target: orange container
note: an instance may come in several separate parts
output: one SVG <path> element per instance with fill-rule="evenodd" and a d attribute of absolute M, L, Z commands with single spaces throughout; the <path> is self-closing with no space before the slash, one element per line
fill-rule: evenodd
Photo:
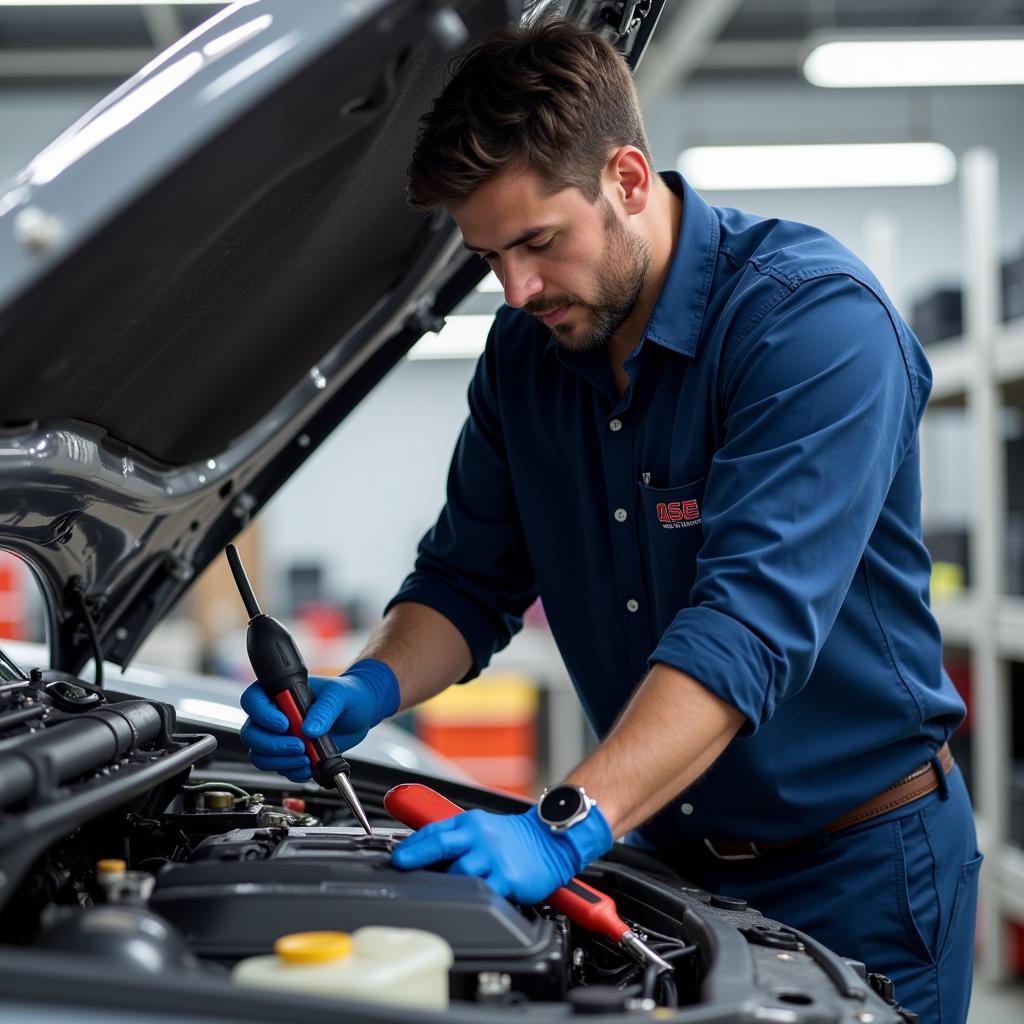
<path fill-rule="evenodd" d="M 11 639 L 25 639 L 26 627 L 25 587 L 27 586 L 27 571 L 18 557 L 10 553 L 0 551 L 0 637 Z"/>
<path fill-rule="evenodd" d="M 536 795 L 536 726 L 538 702 L 537 688 L 527 676 L 494 673 L 485 675 L 471 684 L 452 687 L 420 706 L 416 713 L 416 730 L 419 737 L 430 746 L 456 763 L 481 784 L 527 797 Z"/>
<path fill-rule="evenodd" d="M 1006 923 L 1009 931 L 1008 952 L 1008 970 L 1017 978 L 1024 977 L 1024 926 L 1014 921 L 1010 921 Z"/>

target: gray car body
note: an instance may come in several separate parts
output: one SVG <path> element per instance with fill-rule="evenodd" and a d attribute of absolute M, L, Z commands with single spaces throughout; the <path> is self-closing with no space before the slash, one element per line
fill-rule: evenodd
<path fill-rule="evenodd" d="M 126 660 L 196 572 L 196 555 L 209 524 L 226 513 L 244 527 L 250 513 L 246 487 L 286 445 L 302 445 L 302 427 L 380 345 L 392 335 L 430 293 L 457 245 L 454 229 L 447 226 L 425 265 L 411 266 L 405 282 L 379 299 L 368 323 L 358 325 L 359 357 L 353 357 L 352 339 L 341 339 L 277 405 L 226 449 L 194 465 L 166 467 L 112 439 L 101 426 L 75 421 L 38 423 L 6 429 L 0 437 L 0 533 L 2 544 L 22 556 L 36 574 L 46 598 L 56 667 L 78 670 L 84 650 L 75 655 L 60 638 L 68 580 L 78 577 L 90 595 L 102 595 L 104 645 Z M 234 4 L 173 46 L 108 97 L 36 157 L 0 197 L 0 309 L 33 286 L 81 242 L 130 205 L 159 176 L 328 47 L 393 4 L 383 0 L 341 3 L 334 0 Z M 156 570 L 170 585 L 146 622 L 129 627 L 122 623 L 144 576 Z M 45 351 L 40 353 L 41 372 L 47 372 Z M 233 482 L 228 497 L 221 493 L 227 480 Z"/>

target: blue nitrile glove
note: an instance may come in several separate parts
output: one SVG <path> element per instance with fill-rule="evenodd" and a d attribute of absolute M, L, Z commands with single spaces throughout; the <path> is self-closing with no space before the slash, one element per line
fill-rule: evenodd
<path fill-rule="evenodd" d="M 607 821 L 598 807 L 593 804 L 587 817 L 562 833 L 553 832 L 538 816 L 535 808 L 519 814 L 503 815 L 475 809 L 446 820 L 429 823 L 399 844 L 392 853 L 392 863 L 402 869 L 421 868 L 439 861 L 454 861 L 446 870 L 450 873 L 481 877 L 496 892 L 520 904 L 540 903 L 613 845 L 614 837 Z"/>
<path fill-rule="evenodd" d="M 309 684 L 315 699 L 303 723 L 303 732 L 312 739 L 329 732 L 341 753 L 359 743 L 376 724 L 395 713 L 400 703 L 399 685 L 393 671 L 386 663 L 375 659 L 362 659 L 337 678 L 309 676 Z M 240 704 L 249 717 L 240 730 L 240 739 L 249 749 L 250 760 L 256 768 L 276 771 L 294 782 L 301 782 L 311 777 L 311 766 L 302 741 L 288 733 L 288 719 L 273 703 L 258 683 L 253 683 L 242 694 Z"/>

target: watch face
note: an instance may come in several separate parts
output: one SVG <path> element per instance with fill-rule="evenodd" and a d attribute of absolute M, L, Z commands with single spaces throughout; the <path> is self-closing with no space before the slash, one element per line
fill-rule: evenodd
<path fill-rule="evenodd" d="M 579 812 L 583 805 L 583 798 L 581 794 L 576 788 L 567 785 L 555 787 L 543 797 L 538 808 L 541 818 L 549 822 L 556 823 L 568 821 Z"/>

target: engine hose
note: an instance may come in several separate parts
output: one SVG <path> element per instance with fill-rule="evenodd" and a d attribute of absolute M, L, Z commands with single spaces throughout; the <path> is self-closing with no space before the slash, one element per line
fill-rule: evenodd
<path fill-rule="evenodd" d="M 641 997 L 645 999 L 653 999 L 657 988 L 658 980 L 661 970 L 657 965 L 651 964 L 645 968 L 642 983 Z"/>
<path fill-rule="evenodd" d="M 106 705 L 25 737 L 0 752 L 0 809 L 26 800 L 48 796 L 54 787 L 75 781 L 90 772 L 109 765 L 158 737 L 163 727 L 163 718 L 156 705 L 149 701 L 135 700 Z"/>
<path fill-rule="evenodd" d="M 241 798 L 250 799 L 252 795 L 237 785 L 225 782 L 204 782 L 195 784 L 180 786 L 181 790 L 186 793 L 199 793 L 215 791 L 227 791 L 235 794 Z"/>

